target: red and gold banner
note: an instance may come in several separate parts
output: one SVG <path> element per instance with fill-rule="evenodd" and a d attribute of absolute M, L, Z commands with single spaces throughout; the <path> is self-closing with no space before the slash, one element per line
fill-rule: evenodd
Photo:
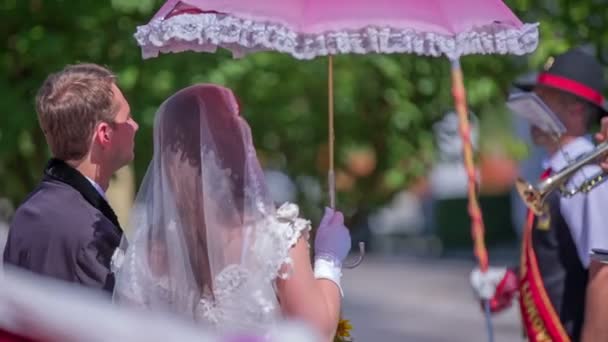
<path fill-rule="evenodd" d="M 520 281 L 519 285 L 520 293 L 520 306 L 523 323 L 529 341 L 537 342 L 544 341 L 566 342 L 570 340 L 545 290 L 532 244 L 532 234 L 534 227 L 534 214 L 529 211 L 523 239 L 522 252 L 520 270 Z"/>

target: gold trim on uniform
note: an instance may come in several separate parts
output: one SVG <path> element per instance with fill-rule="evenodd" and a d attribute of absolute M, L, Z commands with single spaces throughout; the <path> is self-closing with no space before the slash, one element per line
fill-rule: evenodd
<path fill-rule="evenodd" d="M 536 229 L 544 231 L 548 231 L 550 228 L 551 222 L 550 211 L 547 204 L 546 204 L 542 215 L 537 217 Z"/>

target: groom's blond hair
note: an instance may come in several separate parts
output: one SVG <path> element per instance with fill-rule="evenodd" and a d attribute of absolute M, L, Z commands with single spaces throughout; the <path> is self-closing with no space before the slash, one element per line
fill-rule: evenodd
<path fill-rule="evenodd" d="M 89 152 L 96 124 L 102 121 L 112 123 L 117 113 L 117 108 L 112 87 L 116 80 L 114 73 L 98 64 L 83 64 L 69 65 L 59 72 L 49 75 L 40 88 L 36 97 L 36 107 L 39 123 L 47 142 L 54 157 L 64 160 L 80 160 Z"/>

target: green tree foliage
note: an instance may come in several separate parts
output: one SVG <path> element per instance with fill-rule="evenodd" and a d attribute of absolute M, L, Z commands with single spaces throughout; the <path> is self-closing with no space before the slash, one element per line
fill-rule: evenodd
<path fill-rule="evenodd" d="M 0 101 L 2 108 L 0 119 L 0 195 L 9 197 L 16 205 L 37 182 L 49 154 L 38 126 L 33 104 L 35 93 L 46 75 L 72 63 L 88 61 L 106 65 L 115 71 L 141 128 L 138 134 L 135 168 L 138 179 L 142 177 L 152 153 L 152 126 L 155 110 L 163 100 L 178 89 L 197 82 L 213 82 L 233 87 L 243 105 L 243 114 L 251 124 L 259 154 L 266 165 L 284 169 L 292 176 L 306 175 L 316 177 L 325 184 L 327 125 L 327 59 L 321 58 L 311 61 L 298 61 L 278 53 L 258 53 L 237 61 L 224 51 L 213 54 L 180 53 L 143 61 L 133 36 L 137 25 L 144 24 L 161 5 L 159 0 L 74 1 L 0 0 L 0 74 Z M 425 174 L 433 158 L 432 123 L 451 107 L 449 64 L 445 58 L 436 59 L 402 55 L 365 55 L 335 57 L 336 164 L 342 175 L 349 174 L 350 151 L 375 151 L 377 164 L 372 173 L 364 177 L 349 177 L 352 184 L 338 195 L 342 209 L 371 207 L 388 199 L 390 195 Z M 525 21 L 541 21 L 541 43 L 537 52 L 528 57 L 498 56 L 469 56 L 462 60 L 470 107 L 483 119 L 504 117 L 504 99 L 513 78 L 525 71 L 540 67 L 548 56 L 587 41 L 605 52 L 608 46 L 606 1 L 533 0 L 512 0 L 507 2 Z M 509 122 L 501 119 L 499 127 Z"/>

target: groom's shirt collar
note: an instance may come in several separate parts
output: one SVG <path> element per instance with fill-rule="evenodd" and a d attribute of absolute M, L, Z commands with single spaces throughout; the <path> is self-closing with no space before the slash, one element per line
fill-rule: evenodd
<path fill-rule="evenodd" d="M 88 181 L 92 184 L 100 195 L 107 201 L 107 198 L 105 192 L 98 183 L 97 183 L 93 180 L 88 177 L 85 176 Z"/>

